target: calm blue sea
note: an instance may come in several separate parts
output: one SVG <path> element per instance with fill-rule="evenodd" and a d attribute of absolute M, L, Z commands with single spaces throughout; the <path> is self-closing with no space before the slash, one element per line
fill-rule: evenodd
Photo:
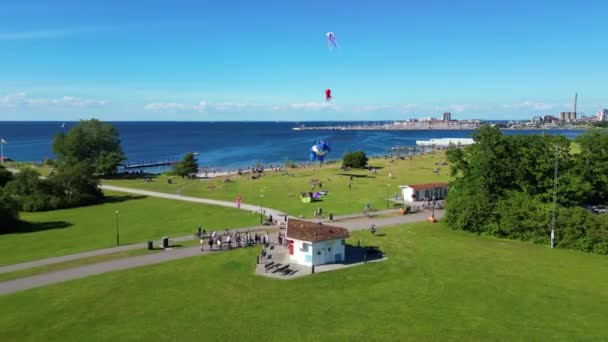
<path fill-rule="evenodd" d="M 281 163 L 288 159 L 298 162 L 307 162 L 309 150 L 315 141 L 322 139 L 330 143 L 332 150 L 327 157 L 338 159 L 346 150 L 363 150 L 370 155 L 381 154 L 393 146 L 415 145 L 415 140 L 425 140 L 433 138 L 454 138 L 469 137 L 472 131 L 457 130 L 399 131 L 293 131 L 292 127 L 297 127 L 301 123 L 277 122 L 111 122 L 119 130 L 123 148 L 130 162 L 151 161 L 179 158 L 188 152 L 198 152 L 199 164 L 204 167 L 210 166 L 231 169 L 250 166 L 259 161 L 265 165 Z M 45 158 L 53 158 L 52 143 L 54 136 L 58 133 L 69 130 L 77 122 L 66 122 L 64 129 L 61 122 L 0 122 L 0 136 L 9 143 L 4 145 L 6 157 L 19 161 L 41 161 Z M 583 132 L 579 130 L 562 130 L 554 131 L 546 130 L 544 134 L 562 134 L 572 138 Z M 543 130 L 522 130 L 520 131 L 505 131 L 505 134 L 543 134 Z M 306 126 L 329 125 L 327 122 L 322 123 L 306 122 Z M 330 125 L 340 125 L 338 121 Z"/>

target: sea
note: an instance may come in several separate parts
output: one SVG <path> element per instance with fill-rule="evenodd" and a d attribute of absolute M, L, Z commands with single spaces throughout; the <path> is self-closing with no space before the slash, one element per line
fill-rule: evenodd
<path fill-rule="evenodd" d="M 310 148 L 320 139 L 330 143 L 331 149 L 326 159 L 340 159 L 345 151 L 363 150 L 369 155 L 383 155 L 393 146 L 414 146 L 417 140 L 427 140 L 435 138 L 466 138 L 471 136 L 472 130 L 393 130 L 389 131 L 333 130 L 322 131 L 312 130 L 292 130 L 296 126 L 335 126 L 359 124 L 351 122 L 168 122 L 109 122 L 119 130 L 123 149 L 130 164 L 147 163 L 158 161 L 179 159 L 188 152 L 194 152 L 198 154 L 199 165 L 203 168 L 220 168 L 224 170 L 236 170 L 260 163 L 265 166 L 282 164 L 287 160 L 302 163 L 308 162 Z M 78 122 L 32 122 L 0 121 L 0 137 L 8 142 L 3 146 L 5 157 L 18 161 L 41 162 L 47 158 L 53 158 L 52 143 L 55 136 L 59 133 L 67 131 Z M 573 138 L 581 134 L 583 130 L 505 130 L 504 134 L 560 134 Z M 162 171 L 162 168 L 156 168 L 148 172 Z"/>

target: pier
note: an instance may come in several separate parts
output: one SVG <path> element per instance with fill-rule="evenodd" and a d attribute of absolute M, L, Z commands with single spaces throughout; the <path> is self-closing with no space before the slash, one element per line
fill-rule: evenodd
<path fill-rule="evenodd" d="M 132 164 L 122 164 L 123 169 L 132 169 L 145 168 L 152 167 L 167 166 L 171 166 L 178 163 L 180 161 L 178 160 L 162 160 L 160 161 L 137 161 Z"/>
<path fill-rule="evenodd" d="M 291 129 L 297 131 L 310 130 L 337 130 L 341 131 L 348 130 L 366 130 L 370 131 L 389 130 L 474 130 L 480 127 L 481 123 L 479 120 L 467 120 L 465 121 L 411 121 L 387 123 L 380 124 L 376 123 L 370 123 L 347 125 L 325 126 L 299 126 Z"/>

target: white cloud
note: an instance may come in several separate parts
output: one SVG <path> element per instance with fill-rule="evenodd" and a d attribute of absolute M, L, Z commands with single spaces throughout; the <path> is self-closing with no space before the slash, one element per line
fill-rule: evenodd
<path fill-rule="evenodd" d="M 514 104 L 507 104 L 503 105 L 503 108 L 507 109 L 530 110 L 549 110 L 554 108 L 558 105 L 554 104 L 546 103 L 530 101 L 523 101 L 525 102 Z"/>
<path fill-rule="evenodd" d="M 7 32 L 0 32 L 0 41 L 11 41 L 30 40 L 51 39 L 58 38 L 92 32 L 103 31 L 109 29 L 104 27 L 81 27 L 77 28 L 70 28 L 38 29 Z"/>
<path fill-rule="evenodd" d="M 144 110 L 165 112 L 188 111 L 204 112 L 208 106 L 206 101 L 202 101 L 197 104 L 187 104 L 171 102 L 164 102 L 150 103 L 145 105 Z"/>
<path fill-rule="evenodd" d="M 52 106 L 65 108 L 68 107 L 74 108 L 97 107 L 106 105 L 109 102 L 102 100 L 97 100 L 87 99 L 71 96 L 65 96 L 58 98 L 33 98 L 22 92 L 17 92 L 19 93 L 8 94 L 4 96 L 0 96 L 0 107 L 8 107 L 13 108 L 31 106 L 29 107 L 42 106 Z"/>

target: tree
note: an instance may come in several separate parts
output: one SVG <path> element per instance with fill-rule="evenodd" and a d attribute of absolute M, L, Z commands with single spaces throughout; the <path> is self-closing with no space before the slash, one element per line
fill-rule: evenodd
<path fill-rule="evenodd" d="M 343 167 L 359 168 L 363 168 L 367 166 L 368 161 L 368 157 L 366 155 L 363 151 L 356 151 L 354 152 L 346 152 L 343 157 L 343 164 L 342 162 Z"/>
<path fill-rule="evenodd" d="M 58 191 L 61 198 L 61 207 L 73 207 L 97 203 L 103 198 L 103 194 L 99 188 L 98 180 L 90 176 L 92 172 L 92 166 L 83 162 L 67 165 L 62 167 L 61 172 L 49 178 L 54 188 Z"/>
<path fill-rule="evenodd" d="M 18 221 L 19 205 L 12 197 L 9 192 L 4 189 L 0 186 L 0 234 L 9 232 L 13 230 Z"/>
<path fill-rule="evenodd" d="M 599 203 L 608 201 L 608 131 L 593 129 L 587 131 L 576 139 L 580 146 L 581 152 L 576 157 L 577 168 L 576 169 L 577 173 L 583 175 L 584 179 L 590 184 L 589 192 L 587 192 L 586 201 L 594 203 Z"/>
<path fill-rule="evenodd" d="M 198 161 L 194 153 L 187 153 L 182 160 L 173 166 L 173 173 L 182 177 L 183 177 L 198 173 Z"/>
<path fill-rule="evenodd" d="M 607 200 L 608 194 L 608 134 L 595 132 L 586 133 L 577 140 L 581 146 L 581 154 L 573 155 L 570 150 L 571 141 L 562 136 L 529 135 L 525 136 L 504 136 L 498 129 L 485 126 L 472 135 L 476 143 L 463 149 L 451 149 L 446 153 L 451 166 L 452 181 L 446 204 L 446 222 L 452 228 L 547 244 L 550 238 L 554 189 L 554 176 L 556 161 L 558 166 L 557 193 L 557 246 L 604 254 L 608 254 L 608 215 L 596 215 L 581 207 L 589 197 L 599 201 Z"/>
<path fill-rule="evenodd" d="M 13 174 L 3 166 L 1 164 L 0 166 L 0 187 L 4 187 L 7 183 L 13 179 Z"/>
<path fill-rule="evenodd" d="M 93 166 L 93 173 L 100 175 L 113 175 L 120 163 L 126 159 L 121 147 L 119 138 L 119 134 L 115 127 L 109 124 L 101 122 L 95 119 L 82 121 L 71 129 L 67 134 L 59 133 L 55 138 L 53 145 L 53 150 L 57 157 L 60 168 L 66 165 L 73 164 L 79 162 L 86 162 Z"/>
<path fill-rule="evenodd" d="M 32 169 L 26 168 L 17 173 L 12 181 L 8 182 L 5 188 L 19 204 L 21 210 L 33 212 L 60 208 L 60 200 L 57 195 L 57 191 L 49 181 L 41 178 L 39 173 Z"/>

